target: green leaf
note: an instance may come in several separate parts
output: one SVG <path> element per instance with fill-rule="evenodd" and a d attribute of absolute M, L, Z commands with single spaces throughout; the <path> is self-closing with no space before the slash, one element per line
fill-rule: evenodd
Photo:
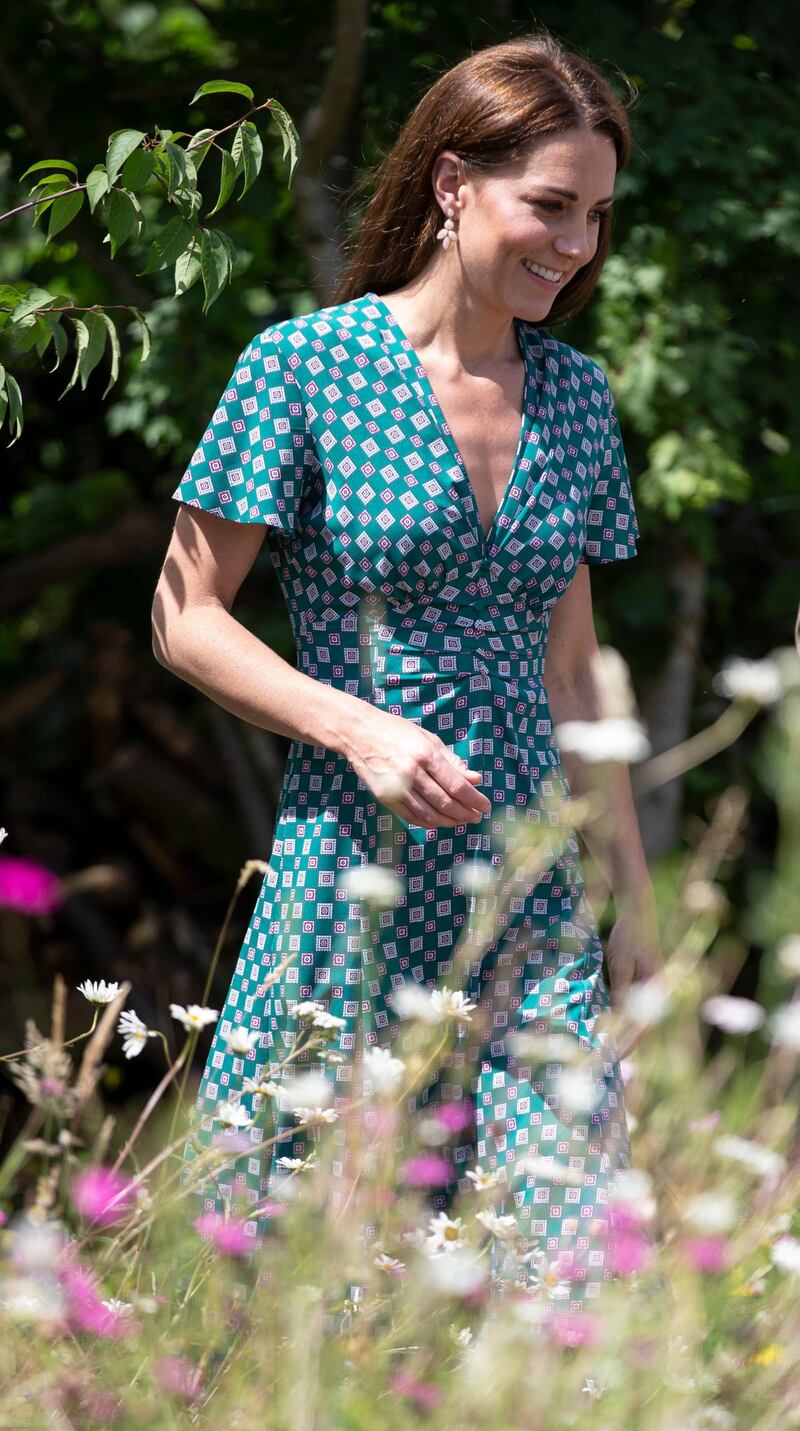
<path fill-rule="evenodd" d="M 67 335 L 59 319 L 47 312 L 43 317 L 50 330 L 56 353 L 56 360 L 53 366 L 49 371 L 54 372 L 58 368 L 66 353 L 68 345 Z"/>
<path fill-rule="evenodd" d="M 59 402 L 74 385 L 78 378 L 81 358 L 84 351 L 88 348 L 89 340 L 89 331 L 82 319 L 70 315 L 70 320 L 75 328 L 76 338 L 76 357 L 72 375 L 67 385 L 58 398 Z"/>
<path fill-rule="evenodd" d="M 194 242 L 177 260 L 175 266 L 175 297 L 180 296 L 187 292 L 200 276 L 201 270 L 200 259 L 197 252 L 198 244 Z"/>
<path fill-rule="evenodd" d="M 86 182 L 86 190 L 89 201 L 90 212 L 93 213 L 98 202 L 109 190 L 109 180 L 107 171 L 103 165 L 96 165 L 87 177 Z"/>
<path fill-rule="evenodd" d="M 290 154 L 290 162 L 288 183 L 290 187 L 294 169 L 302 152 L 299 134 L 291 118 L 285 108 L 277 100 L 269 100 L 269 110 L 280 132 L 283 144 L 283 160 Z"/>
<path fill-rule="evenodd" d="M 55 198 L 51 208 L 47 237 L 48 241 L 52 240 L 56 234 L 65 228 L 79 212 L 83 204 L 85 195 L 83 190 Z"/>
<path fill-rule="evenodd" d="M 79 372 L 81 388 L 84 391 L 89 377 L 102 358 L 105 349 L 107 338 L 107 330 L 99 313 L 92 311 L 87 311 L 84 316 L 84 323 L 89 335 L 88 343 L 80 349 Z"/>
<path fill-rule="evenodd" d="M 230 260 L 226 246 L 218 231 L 206 228 L 203 232 L 201 255 L 201 270 L 205 294 L 205 299 L 202 310 L 204 314 L 222 290 L 230 271 Z"/>
<path fill-rule="evenodd" d="M 8 420 L 9 430 L 13 431 L 16 427 L 16 433 L 7 447 L 13 446 L 23 432 L 23 407 L 21 391 L 17 382 L 11 373 L 5 372 L 5 383 L 8 405 Z"/>
<path fill-rule="evenodd" d="M 151 352 L 151 340 L 150 331 L 145 318 L 141 311 L 135 307 L 130 308 L 142 326 L 142 349 L 141 364 L 145 363 Z"/>
<path fill-rule="evenodd" d="M 170 196 L 176 191 L 185 187 L 188 181 L 188 172 L 187 159 L 183 149 L 178 145 L 171 143 L 166 143 L 165 148 L 168 170 L 168 192 Z"/>
<path fill-rule="evenodd" d="M 222 150 L 222 157 L 219 194 L 215 207 L 210 211 L 210 215 L 217 213 L 227 201 L 233 189 L 237 173 L 237 167 L 231 153 L 227 150 Z"/>
<path fill-rule="evenodd" d="M 121 352 L 118 334 L 114 323 L 110 317 L 105 311 L 101 310 L 98 314 L 98 318 L 102 322 L 106 329 L 111 348 L 111 361 L 109 381 L 102 395 L 104 399 L 118 378 Z"/>
<path fill-rule="evenodd" d="M 205 128 L 198 131 L 192 138 L 185 152 L 192 157 L 195 167 L 195 172 L 199 171 L 200 167 L 211 147 L 216 130 Z"/>
<path fill-rule="evenodd" d="M 141 210 L 133 195 L 122 189 L 115 189 L 111 192 L 106 217 L 108 232 L 103 242 L 110 242 L 111 258 L 115 257 L 118 250 L 131 236 L 135 229 L 139 231 Z"/>
<path fill-rule="evenodd" d="M 124 129 L 115 132 L 109 136 L 108 147 L 105 162 L 110 184 L 115 182 L 125 161 L 146 137 L 145 132 L 129 129 Z"/>
<path fill-rule="evenodd" d="M 74 183 L 70 176 L 61 173 L 46 176 L 33 185 L 29 191 L 30 198 L 47 196 L 48 191 L 59 191 L 74 188 Z"/>
<path fill-rule="evenodd" d="M 154 159 L 152 151 L 139 147 L 132 152 L 123 166 L 121 173 L 121 182 L 124 188 L 137 192 L 145 188 L 153 175 L 154 165 Z"/>
<path fill-rule="evenodd" d="M 15 286 L 6 284 L 0 284 L 0 307 L 8 307 L 12 309 L 20 303 L 20 292 Z"/>
<path fill-rule="evenodd" d="M 165 226 L 160 235 L 156 238 L 151 246 L 149 259 L 145 267 L 138 276 L 142 276 L 159 271 L 163 268 L 174 263 L 187 247 L 196 234 L 196 225 L 190 220 L 180 216 L 174 216 Z"/>
<path fill-rule="evenodd" d="M 20 177 L 20 183 L 31 173 L 39 170 L 56 168 L 66 170 L 77 178 L 78 171 L 75 165 L 69 161 L 61 160 L 40 160 L 31 165 Z"/>
<path fill-rule="evenodd" d="M 194 104 L 201 96 L 216 93 L 233 93 L 243 95 L 252 102 L 255 94 L 250 87 L 242 83 L 228 80 L 215 80 L 203 83 L 197 91 L 189 103 Z"/>
<path fill-rule="evenodd" d="M 248 120 L 239 125 L 234 138 L 231 151 L 237 172 L 241 169 L 243 176 L 243 183 L 239 197 L 243 197 L 254 181 L 260 171 L 263 155 L 263 145 L 254 124 Z"/>
<path fill-rule="evenodd" d="M 40 316 L 29 315 L 21 325 L 16 325 L 9 333 L 16 352 L 21 353 L 28 352 L 39 344 L 43 337 L 49 342 L 49 336 Z"/>
<path fill-rule="evenodd" d="M 10 319 L 11 323 L 18 322 L 28 315 L 40 309 L 47 308 L 56 302 L 56 296 L 41 288 L 36 287 L 29 289 L 24 299 L 11 312 Z"/>

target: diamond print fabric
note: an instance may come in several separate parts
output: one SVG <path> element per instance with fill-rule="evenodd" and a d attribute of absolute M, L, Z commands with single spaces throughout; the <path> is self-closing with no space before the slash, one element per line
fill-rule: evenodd
<path fill-rule="evenodd" d="M 371 291 L 362 297 L 273 325 L 246 346 L 173 498 L 233 521 L 260 522 L 293 627 L 299 670 L 398 716 L 424 725 L 481 773 L 492 809 L 480 823 L 428 830 L 409 825 L 380 804 L 338 752 L 295 741 L 289 750 L 268 864 L 210 1049 L 196 1104 L 196 1134 L 204 1147 L 223 1137 L 218 1106 L 231 1098 L 257 1117 L 264 1099 L 241 1084 L 279 1061 L 295 1034 L 294 1002 L 316 998 L 342 1020 L 343 1063 L 327 1068 L 335 1110 L 347 1096 L 360 1008 L 370 1041 L 390 1048 L 399 1026 L 393 999 L 405 983 L 434 988 L 465 969 L 465 989 L 482 1014 L 418 1103 L 427 1109 L 471 1095 L 475 1122 L 452 1149 L 458 1189 L 470 1190 L 466 1172 L 476 1162 L 501 1172 L 509 1188 L 505 1206 L 551 1255 L 573 1261 L 572 1307 L 597 1294 L 604 1277 L 608 1185 L 630 1159 L 619 1065 L 595 1028 L 608 1003 L 598 936 L 573 830 L 536 873 L 519 856 L 525 837 L 553 826 L 568 792 L 542 678 L 551 611 L 582 563 L 599 564 L 636 556 L 638 527 L 616 414 L 605 374 L 592 360 L 529 323 L 514 320 L 527 374 L 518 448 L 512 472 L 488 534 L 483 533 L 468 475 L 424 369 L 387 305 Z M 248 1207 L 248 1230 L 258 1246 L 269 1240 L 269 1220 L 257 1209 L 284 1175 L 277 1158 L 304 1156 L 315 1137 L 280 1113 L 281 1142 L 270 1156 L 243 1149 L 201 1199 L 204 1209 L 222 1211 L 226 1198 Z M 369 919 L 342 882 L 349 868 L 370 864 L 393 871 L 403 892 L 395 907 Z M 542 1035 L 581 1050 L 590 1072 L 568 1079 L 569 1064 L 535 1055 Z M 251 1054 L 230 1054 L 226 1037 L 240 1025 L 257 1036 Z M 339 1148 L 338 1173 L 346 1183 L 346 1150 L 337 1124 L 324 1134 Z M 296 956 L 271 987 L 266 979 L 289 953 Z M 237 1136 L 254 1147 L 263 1135 L 254 1127 Z M 548 1172 L 547 1158 L 569 1169 L 569 1178 Z M 445 1190 L 431 1199 L 437 1208 L 449 1205 Z M 533 1153 L 535 1172 L 521 1165 Z"/>

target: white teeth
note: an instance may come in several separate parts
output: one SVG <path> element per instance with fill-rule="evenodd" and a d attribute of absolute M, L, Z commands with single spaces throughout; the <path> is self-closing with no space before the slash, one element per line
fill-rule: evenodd
<path fill-rule="evenodd" d="M 546 268 L 544 266 L 528 262 L 523 260 L 524 266 L 530 271 L 552 282 L 556 282 L 560 280 L 563 275 L 563 271 L 557 271 Z"/>

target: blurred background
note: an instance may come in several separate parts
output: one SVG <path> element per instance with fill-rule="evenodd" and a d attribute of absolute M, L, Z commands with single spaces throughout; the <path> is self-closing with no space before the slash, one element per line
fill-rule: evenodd
<path fill-rule="evenodd" d="M 190 100 L 204 80 L 231 77 L 284 104 L 299 129 L 304 151 L 290 187 L 276 127 L 264 121 L 265 162 L 257 182 L 222 217 L 239 253 L 233 282 L 204 316 L 202 285 L 175 300 L 171 270 L 141 277 L 142 253 L 126 245 L 112 262 L 101 219 L 86 209 L 49 245 L 27 210 L 0 227 L 0 283 L 36 284 L 82 305 L 135 305 L 149 316 L 154 352 L 141 364 L 138 325 L 120 313 L 123 353 L 120 380 L 102 400 L 108 364 L 61 398 L 68 373 L 0 341 L 0 361 L 14 370 L 24 394 L 26 431 L 10 449 L 7 428 L 0 436 L 0 823 L 9 830 L 1 855 L 38 862 L 68 882 L 66 899 L 34 919 L 0 903 L 0 1045 L 20 1048 L 28 1016 L 47 1029 L 53 976 L 133 981 L 130 1003 L 147 1023 L 174 1037 L 168 1003 L 198 1001 L 240 866 L 248 858 L 267 859 L 287 741 L 236 720 L 156 664 L 151 651 L 150 604 L 177 509 L 170 497 L 244 344 L 266 324 L 326 305 L 342 267 L 342 242 L 359 217 L 350 190 L 389 148 L 412 105 L 438 75 L 468 53 L 542 25 L 636 85 L 633 162 L 619 182 L 612 255 L 590 309 L 554 332 L 604 364 L 620 411 L 641 532 L 638 560 L 591 570 L 599 639 L 624 653 L 654 751 L 665 750 L 711 722 L 727 704 L 712 688 L 713 675 L 730 655 L 758 657 L 792 641 L 800 584 L 800 145 L 797 62 L 787 45 L 795 7 L 622 0 L 465 3 L 252 0 L 122 4 L 114 0 L 17 0 L 5 7 L 0 72 L 0 208 L 4 214 L 28 197 L 19 177 L 36 160 L 64 157 L 84 175 L 104 159 L 108 134 L 123 128 L 189 130 L 236 121 L 244 106 L 235 95 Z M 757 775 L 759 717 L 732 749 L 638 801 L 642 831 L 656 881 L 665 889 L 721 790 Z M 738 923 L 765 884 L 773 856 L 774 808 L 756 785 L 741 849 L 720 876 Z M 291 661 L 294 643 L 266 550 L 239 594 L 236 616 Z M 103 1082 L 106 1098 L 123 1104 L 162 1071 L 156 1039 L 130 1064 L 113 1048 Z M 220 1008 L 258 887 L 251 882 L 239 898 L 209 1002 Z M 756 944 L 732 992 L 752 992 L 759 952 Z M 67 1035 L 85 1027 L 87 1010 L 72 996 Z M 16 1094 L 8 1084 L 0 1093 L 12 1127 Z"/>

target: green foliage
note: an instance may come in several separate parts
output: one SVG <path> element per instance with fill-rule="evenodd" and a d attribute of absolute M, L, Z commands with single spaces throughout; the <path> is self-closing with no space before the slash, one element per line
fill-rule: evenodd
<path fill-rule="evenodd" d="M 219 149 L 221 160 L 219 188 L 209 216 L 217 214 L 231 198 L 237 178 L 243 179 L 237 198 L 242 199 L 261 173 L 264 150 L 258 128 L 248 115 L 271 110 L 283 140 L 283 158 L 290 157 L 290 179 L 300 150 L 297 133 L 286 111 L 274 99 L 255 106 L 253 89 L 239 81 L 217 80 L 202 83 L 191 101 L 223 93 L 244 96 L 252 107 L 236 127 L 230 149 L 218 141 L 227 130 L 204 129 L 194 134 L 155 127 L 153 137 L 141 129 L 121 128 L 109 136 L 104 164 L 95 165 L 80 183 L 77 166 L 69 160 L 36 160 L 21 177 L 46 171 L 30 188 L 26 207 L 33 210 L 34 225 L 48 213 L 48 244 L 77 217 L 87 196 L 91 215 L 99 214 L 107 229 L 104 239 L 114 260 L 123 246 L 146 247 L 146 259 L 138 277 L 156 274 L 167 267 L 174 266 L 174 298 L 182 297 L 202 276 L 205 314 L 234 276 L 237 253 L 229 234 L 201 223 L 200 215 L 205 199 L 198 186 L 198 171 L 210 148 Z M 66 353 L 66 334 L 49 310 L 57 299 L 34 286 L 25 295 L 9 290 L 6 302 L 0 301 L 0 333 L 17 354 L 35 349 L 40 358 L 53 342 L 58 367 Z M 62 397 L 79 381 L 82 390 L 110 344 L 110 374 L 104 397 L 120 376 L 120 340 L 108 310 L 95 303 L 78 318 L 78 305 L 65 301 L 58 310 L 70 317 L 74 333 L 74 369 Z M 4 369 L 0 395 L 0 429 L 7 420 L 15 442 L 22 433 L 22 398 L 17 380 Z M 178 210 L 158 227 L 165 204 Z M 149 338 L 143 338 L 142 363 L 149 352 Z M 148 200 L 146 211 L 137 195 Z"/>

